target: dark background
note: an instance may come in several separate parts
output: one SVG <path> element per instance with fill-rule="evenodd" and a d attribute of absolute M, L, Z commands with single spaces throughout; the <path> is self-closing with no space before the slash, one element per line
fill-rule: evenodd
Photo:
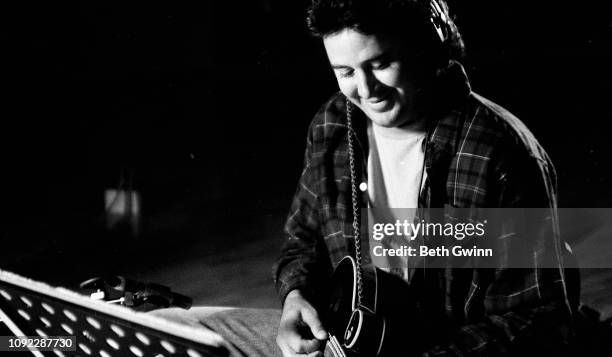
<path fill-rule="evenodd" d="M 84 1 L 80 3 L 32 2 L 0 6 L 2 114 L 0 136 L 1 193 L 0 266 L 39 279 L 70 286 L 92 276 L 115 273 L 156 280 L 180 289 L 191 274 L 197 275 L 198 288 L 183 288 L 202 302 L 265 306 L 274 304 L 269 270 L 282 238 L 282 226 L 301 167 L 306 128 L 314 112 L 337 89 L 320 43 L 305 34 L 303 22 L 305 1 L 255 0 L 240 2 L 221 1 L 171 2 Z M 611 207 L 612 189 L 609 165 L 612 148 L 608 122 L 612 119 L 611 43 L 612 22 L 610 4 L 603 1 L 560 2 L 508 1 L 450 1 L 467 44 L 466 65 L 474 90 L 508 108 L 530 127 L 558 166 L 561 207 Z M 137 238 L 122 228 L 105 228 L 104 189 L 132 187 L 142 195 L 141 232 Z M 246 280 L 254 278 L 264 292 L 260 300 L 246 297 Z M 248 275 L 248 259 L 261 257 L 255 277 Z M 214 300 L 212 290 L 235 298 Z"/>

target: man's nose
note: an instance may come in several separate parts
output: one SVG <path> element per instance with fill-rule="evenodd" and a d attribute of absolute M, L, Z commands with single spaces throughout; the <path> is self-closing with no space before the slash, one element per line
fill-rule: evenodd
<path fill-rule="evenodd" d="M 359 97 L 365 99 L 370 98 L 375 91 L 377 83 L 377 81 L 373 74 L 366 71 L 361 71 L 357 76 L 357 88 Z"/>

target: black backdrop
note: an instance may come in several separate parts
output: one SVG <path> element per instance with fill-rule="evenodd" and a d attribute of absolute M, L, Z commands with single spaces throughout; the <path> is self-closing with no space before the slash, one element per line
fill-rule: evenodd
<path fill-rule="evenodd" d="M 84 1 L 80 3 L 48 2 L 1 5 L 1 72 L 2 102 L 1 140 L 2 225 L 0 229 L 2 266 L 44 275 L 36 263 L 24 269 L 24 263 L 90 250 L 103 255 L 165 247 L 205 238 L 207 227 L 286 212 L 301 168 L 306 126 L 317 108 L 336 88 L 320 43 L 304 34 L 303 1 L 253 0 L 240 2 L 221 1 L 171 2 Z M 562 207 L 606 207 L 612 203 L 609 171 L 611 102 L 611 8 L 606 1 L 556 2 L 475 0 L 450 2 L 467 44 L 468 57 L 465 61 L 475 90 L 508 108 L 527 123 L 550 153 L 559 171 Z M 143 197 L 143 231 L 148 243 L 119 241 L 121 248 L 108 246 L 108 232 L 103 231 L 103 190 L 130 181 Z M 232 245 L 240 242 L 225 242 L 216 248 Z"/>

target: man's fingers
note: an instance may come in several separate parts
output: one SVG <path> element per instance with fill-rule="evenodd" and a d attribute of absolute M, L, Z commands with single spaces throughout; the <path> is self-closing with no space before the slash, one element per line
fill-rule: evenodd
<path fill-rule="evenodd" d="M 296 333 L 290 333 L 292 334 L 286 335 L 287 339 L 286 341 L 289 347 L 293 352 L 298 353 L 309 353 L 317 350 L 320 346 L 321 341 L 314 339 L 304 339 L 304 337 Z"/>
<path fill-rule="evenodd" d="M 321 322 L 317 313 L 314 309 L 303 309 L 301 313 L 302 313 L 302 319 L 309 327 L 313 336 L 319 340 L 327 340 L 328 335 Z"/>
<path fill-rule="evenodd" d="M 288 323 L 282 325 L 277 338 L 277 343 L 284 354 L 289 353 L 288 355 L 292 356 L 295 354 L 305 354 L 316 351 L 320 346 L 321 341 L 314 339 L 307 339 L 298 332 L 297 324 Z"/>
<path fill-rule="evenodd" d="M 318 352 L 327 338 L 327 333 L 324 329 L 318 316 L 314 308 L 300 295 L 299 291 L 296 290 L 287 296 L 283 310 L 277 338 L 277 343 L 285 357 L 294 356 L 322 356 Z"/>
<path fill-rule="evenodd" d="M 299 357 L 306 356 L 306 353 L 304 353 L 296 352 L 289 344 L 288 340 L 284 337 L 280 335 L 277 338 L 277 343 L 283 355 L 283 357 Z"/>
<path fill-rule="evenodd" d="M 287 345 L 280 335 L 279 334 L 276 339 L 277 344 L 279 347 L 282 353 L 283 357 L 293 357 L 295 354 L 291 352 L 289 348 Z"/>

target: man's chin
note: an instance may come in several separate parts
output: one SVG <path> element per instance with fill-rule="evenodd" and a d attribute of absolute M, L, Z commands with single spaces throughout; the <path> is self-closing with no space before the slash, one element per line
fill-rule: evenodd
<path fill-rule="evenodd" d="M 372 120 L 373 124 L 378 126 L 381 127 L 387 128 L 391 128 L 395 127 L 394 123 L 393 122 L 389 122 L 376 120 Z"/>
<path fill-rule="evenodd" d="M 398 116 L 391 112 L 386 113 L 372 113 L 368 115 L 374 124 L 382 127 L 389 128 L 395 127 L 399 125 L 400 121 L 398 120 Z"/>

